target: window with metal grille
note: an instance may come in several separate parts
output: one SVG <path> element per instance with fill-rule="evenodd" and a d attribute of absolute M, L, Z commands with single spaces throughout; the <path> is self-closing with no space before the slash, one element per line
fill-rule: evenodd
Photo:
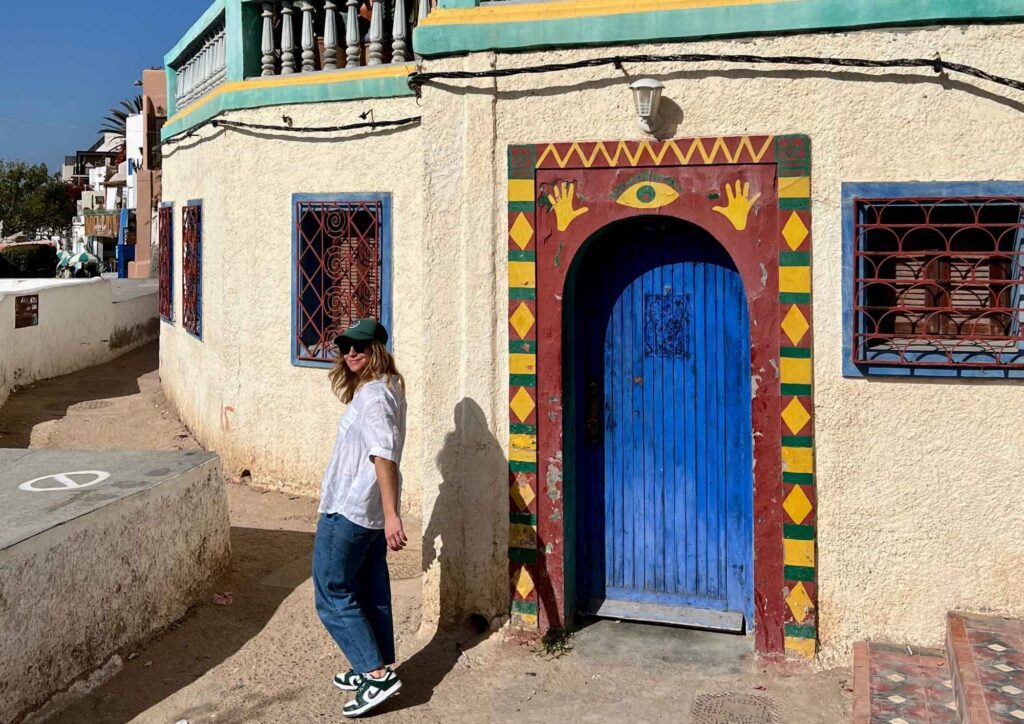
<path fill-rule="evenodd" d="M 182 210 L 182 233 L 183 243 L 182 256 L 183 260 L 182 287 L 182 322 L 185 330 L 202 340 L 202 205 L 200 201 L 190 201 Z"/>
<path fill-rule="evenodd" d="M 386 194 L 360 194 L 356 195 L 297 195 L 293 196 L 294 240 L 294 259 L 293 362 L 302 365 L 329 365 L 337 357 L 333 339 L 357 319 L 371 317 L 389 327 L 389 234 L 390 196 Z"/>
<path fill-rule="evenodd" d="M 1024 370 L 1024 194 L 1018 195 L 887 197 L 853 197 L 852 321 L 851 354 L 854 365 L 887 368 L 947 370 Z"/>
<path fill-rule="evenodd" d="M 159 313 L 162 319 L 169 322 L 173 321 L 172 287 L 173 283 L 173 204 L 167 203 L 160 206 L 158 214 L 159 231 L 158 242 L 159 266 Z"/>

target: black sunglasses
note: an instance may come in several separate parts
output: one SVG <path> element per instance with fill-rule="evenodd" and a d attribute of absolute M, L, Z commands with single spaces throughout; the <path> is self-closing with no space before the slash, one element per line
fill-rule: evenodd
<path fill-rule="evenodd" d="M 366 351 L 373 342 L 366 340 L 351 340 L 342 338 L 337 341 L 338 352 L 341 357 L 347 354 L 351 348 L 356 354 L 360 354 Z"/>

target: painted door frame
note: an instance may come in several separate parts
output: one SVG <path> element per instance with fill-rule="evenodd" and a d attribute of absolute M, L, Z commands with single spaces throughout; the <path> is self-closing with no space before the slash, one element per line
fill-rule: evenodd
<path fill-rule="evenodd" d="M 615 199 L 620 191 L 596 193 L 588 184 L 608 169 L 633 170 L 646 179 L 701 178 L 701 174 L 752 176 L 761 195 L 742 219 L 712 209 L 731 205 L 733 188 L 698 199 L 694 190 L 675 207 L 656 210 L 703 226 L 728 250 L 744 281 L 751 324 L 752 412 L 754 443 L 754 634 L 758 652 L 813 657 L 817 639 L 811 304 L 810 141 L 805 135 L 692 138 L 660 142 L 638 141 L 586 142 L 509 146 L 508 155 L 510 502 L 509 566 L 513 624 L 529 635 L 571 625 L 574 608 L 574 493 L 571 466 L 566 466 L 562 355 L 562 300 L 567 269 L 586 239 L 611 220 L 652 213 L 651 209 L 632 208 Z M 576 184 L 589 189 L 585 198 L 573 198 Z"/>

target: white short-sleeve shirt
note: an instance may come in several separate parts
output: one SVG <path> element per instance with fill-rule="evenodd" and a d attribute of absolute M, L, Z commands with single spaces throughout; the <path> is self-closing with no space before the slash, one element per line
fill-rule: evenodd
<path fill-rule="evenodd" d="M 358 525 L 372 529 L 384 529 L 384 518 L 381 494 L 371 456 L 384 458 L 400 464 L 405 435 L 405 401 L 399 384 L 395 381 L 390 384 L 384 377 L 364 384 L 358 389 L 339 421 L 337 441 L 323 478 L 319 513 L 339 513 Z"/>

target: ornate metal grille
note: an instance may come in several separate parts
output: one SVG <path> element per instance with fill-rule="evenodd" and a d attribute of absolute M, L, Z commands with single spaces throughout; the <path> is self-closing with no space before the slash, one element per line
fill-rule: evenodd
<path fill-rule="evenodd" d="M 981 198 L 931 198 L 855 199 L 853 354 L 854 363 L 908 367 L 1024 368 L 1024 197 L 989 197 Z"/>
<path fill-rule="evenodd" d="M 297 249 L 296 263 L 295 358 L 301 361 L 325 361 L 334 359 L 336 354 L 333 338 L 357 319 L 371 317 L 379 320 L 381 312 L 381 233 L 383 210 L 381 201 L 297 201 L 295 210 Z"/>
<path fill-rule="evenodd" d="M 202 333 L 202 283 L 201 268 L 202 246 L 202 207 L 198 204 L 183 206 L 182 213 L 183 258 L 182 290 L 183 307 L 182 312 L 184 329 L 201 339 Z"/>
<path fill-rule="evenodd" d="M 161 206 L 158 213 L 159 233 L 158 242 L 159 264 L 159 313 L 164 320 L 169 321 L 173 320 L 172 293 L 173 276 L 172 255 L 173 233 L 173 209 L 169 206 Z"/>

